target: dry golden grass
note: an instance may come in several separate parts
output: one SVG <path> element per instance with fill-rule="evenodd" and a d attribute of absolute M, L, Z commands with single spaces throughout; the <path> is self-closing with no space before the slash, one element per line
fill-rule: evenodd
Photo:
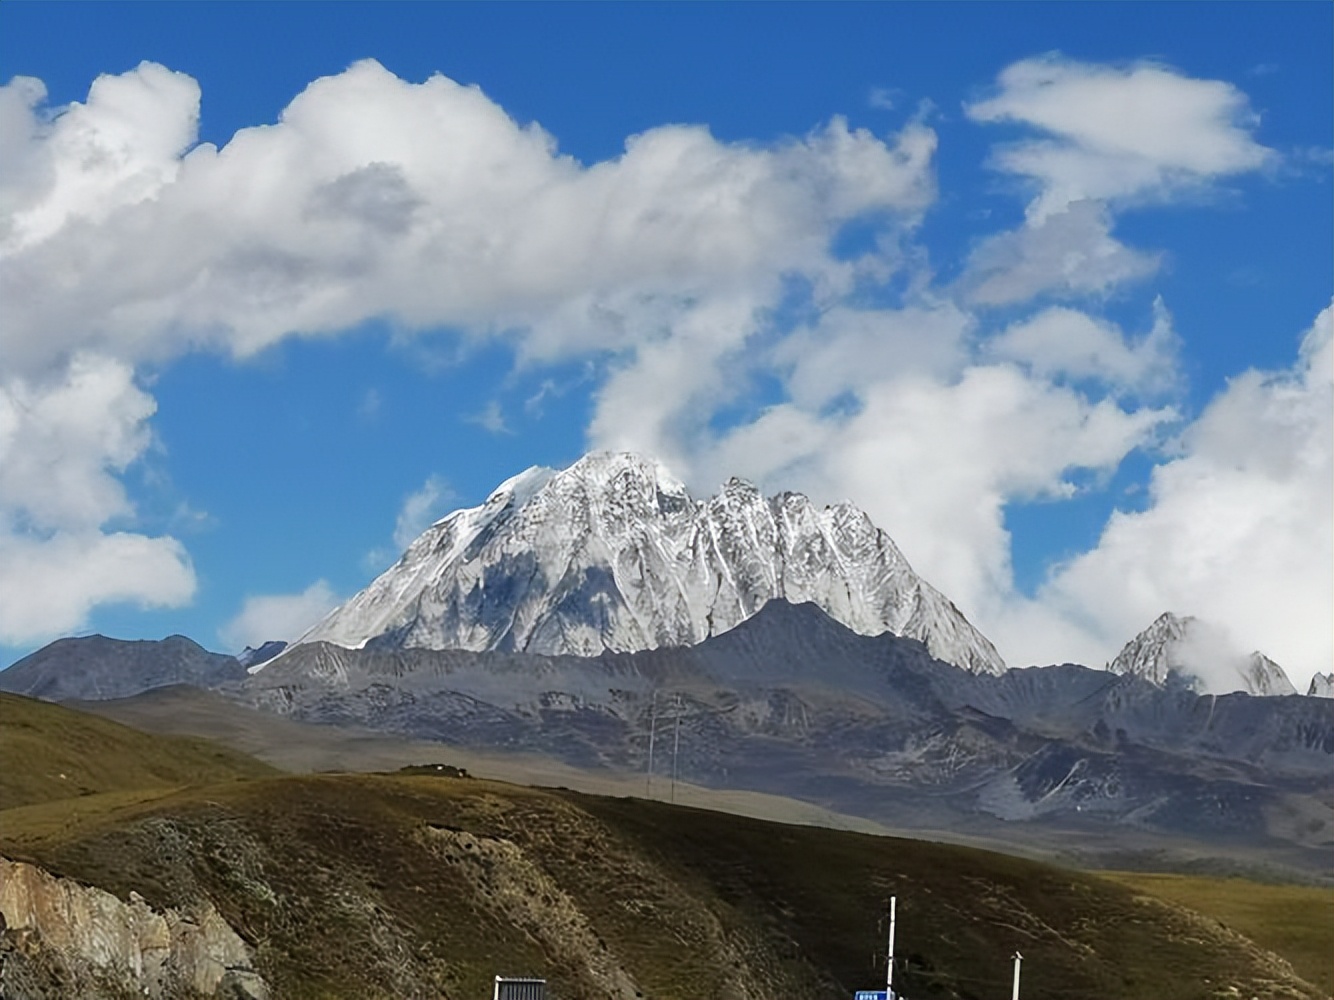
<path fill-rule="evenodd" d="M 275 768 L 218 744 L 198 738 L 154 736 L 96 716 L 14 694 L 0 693 L 0 810 L 114 791 L 171 788 L 278 774 Z"/>
<path fill-rule="evenodd" d="M 1321 989 L 1326 996 L 1334 996 L 1334 889 L 1308 886 L 1265 884 L 1243 879 L 1145 873 L 1109 873 L 1107 877 L 1137 890 L 1189 908 L 1218 921 L 1288 960 L 1301 976 Z"/>

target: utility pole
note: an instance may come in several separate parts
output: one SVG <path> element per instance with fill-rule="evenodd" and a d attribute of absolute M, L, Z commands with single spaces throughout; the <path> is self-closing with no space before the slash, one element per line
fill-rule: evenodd
<path fill-rule="evenodd" d="M 1022 956 L 1017 950 L 1013 956 L 1014 965 L 1013 968 L 1013 977 L 1012 1000 L 1019 1000 L 1020 982 L 1020 973 L 1022 960 Z"/>
<path fill-rule="evenodd" d="M 677 758 L 679 747 L 679 736 L 681 716 L 681 697 L 679 692 L 676 696 L 672 761 L 672 771 L 670 801 L 675 803 L 675 792 L 678 773 Z"/>
<path fill-rule="evenodd" d="M 652 695 L 650 718 L 650 735 L 648 753 L 648 762 L 646 782 L 646 797 L 651 798 L 651 784 L 653 772 L 653 765 L 656 723 L 656 688 Z"/>
<path fill-rule="evenodd" d="M 889 1000 L 893 1000 L 894 994 L 892 989 L 894 962 L 894 956 L 896 921 L 896 896 L 890 896 L 888 904 L 889 922 L 887 956 L 887 969 L 886 992 Z"/>

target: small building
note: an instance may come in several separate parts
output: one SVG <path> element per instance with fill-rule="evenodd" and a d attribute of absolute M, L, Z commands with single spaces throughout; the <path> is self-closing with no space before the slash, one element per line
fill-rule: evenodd
<path fill-rule="evenodd" d="M 547 985 L 545 979 L 531 978 L 505 977 L 496 975 L 493 1000 L 547 1000 Z"/>

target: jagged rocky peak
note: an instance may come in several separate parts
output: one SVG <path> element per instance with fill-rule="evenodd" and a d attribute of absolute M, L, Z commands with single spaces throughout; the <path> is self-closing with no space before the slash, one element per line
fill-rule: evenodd
<path fill-rule="evenodd" d="M 1238 653 L 1224 631 L 1193 616 L 1179 616 L 1167 611 L 1128 643 L 1106 668 L 1116 673 L 1134 675 L 1160 686 L 1180 685 L 1202 694 L 1223 694 L 1240 691 L 1259 696 L 1296 694 L 1296 690 L 1282 668 L 1258 650 L 1246 655 Z"/>
<path fill-rule="evenodd" d="M 847 503 L 821 508 L 797 492 L 766 497 L 752 484 L 734 477 L 714 496 L 699 501 L 660 463 L 630 453 L 589 453 L 564 471 L 534 467 L 502 483 L 481 506 L 451 512 L 415 540 L 396 564 L 299 640 L 362 647 L 498 650 L 585 655 L 696 644 L 749 618 L 772 598 L 814 603 L 852 630 L 869 635 L 890 631 L 923 641 L 934 656 L 977 672 L 1002 672 L 1005 665 L 994 648 L 945 597 L 916 575 L 893 541 L 859 509 Z"/>
<path fill-rule="evenodd" d="M 287 642 L 280 640 L 271 640 L 263 642 L 259 647 L 246 646 L 242 652 L 235 657 L 241 665 L 248 668 L 259 666 L 280 654 L 286 648 Z"/>
<path fill-rule="evenodd" d="M 1165 612 L 1127 644 L 1107 667 L 1112 672 L 1137 676 L 1160 686 L 1165 685 L 1173 671 L 1180 663 L 1173 661 L 1173 654 L 1185 635 L 1190 624 L 1196 620 L 1192 617 L 1180 617 L 1170 612 Z"/>
<path fill-rule="evenodd" d="M 1245 661 L 1243 676 L 1247 683 L 1247 689 L 1249 693 L 1260 695 L 1291 695 L 1297 693 L 1296 689 L 1281 666 L 1264 654 L 1257 650 L 1251 652 Z"/>
<path fill-rule="evenodd" d="M 1334 698 L 1334 672 L 1322 674 L 1318 673 L 1312 676 L 1306 695 L 1314 697 Z"/>

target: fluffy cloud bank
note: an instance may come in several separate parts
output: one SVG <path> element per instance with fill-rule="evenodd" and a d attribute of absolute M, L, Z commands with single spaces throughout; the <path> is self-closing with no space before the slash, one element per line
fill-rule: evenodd
<path fill-rule="evenodd" d="M 241 130 L 222 148 L 196 143 L 200 93 L 193 79 L 152 64 L 95 82 L 85 103 L 48 109 L 40 82 L 18 78 L 0 91 L 0 578 L 0 642 L 73 629 L 99 603 L 181 604 L 194 590 L 189 559 L 178 541 L 139 532 L 119 475 L 146 452 L 154 401 L 134 379 L 135 368 L 203 348 L 243 357 L 290 336 L 335 336 L 369 319 L 388 318 L 401 333 L 446 327 L 466 339 L 502 338 L 529 367 L 589 357 L 597 362 L 589 444 L 653 452 L 704 490 L 732 473 L 862 505 L 890 530 L 916 565 L 995 637 L 1013 662 L 1101 657 L 1164 609 L 1222 618 L 1300 674 L 1320 643 L 1279 643 L 1277 622 L 1328 622 L 1328 604 L 1241 599 L 1248 592 L 1294 595 L 1283 579 L 1315 580 L 1315 557 L 1330 547 L 1309 522 L 1328 523 L 1328 495 L 1312 486 L 1329 453 L 1317 413 L 1329 342 L 1313 332 L 1293 372 L 1241 375 L 1195 424 L 1179 431 L 1179 338 L 1163 303 L 1139 330 L 1099 315 L 1101 299 L 1155 275 L 1160 256 L 1114 237 L 1117 212 L 1172 199 L 1272 163 L 1276 155 L 1252 138 L 1253 116 L 1237 88 L 1148 63 L 1108 68 L 1044 56 L 1005 69 L 990 96 L 965 108 L 972 123 L 1024 131 L 996 150 L 992 166 L 1025 187 L 1026 222 L 1011 232 L 981 234 L 957 283 L 939 288 L 914 235 L 935 197 L 936 132 L 918 121 L 880 137 L 835 118 L 807 135 L 766 145 L 722 143 L 701 126 L 663 126 L 629 138 L 620 157 L 590 165 L 571 159 L 539 125 L 521 125 L 479 90 L 440 76 L 410 84 L 369 60 L 309 85 L 271 125 Z M 1074 496 L 1112 475 L 1128 454 L 1178 433 L 1176 451 L 1153 475 L 1147 510 L 1113 516 L 1097 549 L 1057 569 L 1034 601 L 1015 593 L 1005 511 L 1010 504 Z M 301 594 L 253 598 L 222 634 L 233 645 L 294 634 L 333 599 L 319 583 Z M 403 507 L 396 533 L 400 545 L 441 502 L 442 482 L 431 480 Z M 850 223 L 873 231 L 869 249 L 849 257 L 833 249 Z M 1259 426 L 1284 447 L 1262 448 L 1245 428 Z"/>
<path fill-rule="evenodd" d="M 0 639 L 18 643 L 80 628 L 91 608 L 106 602 L 129 602 L 144 606 L 175 606 L 191 599 L 195 586 L 193 570 L 182 544 L 169 537 L 151 537 L 124 530 L 105 530 L 109 522 L 130 519 L 134 510 L 117 475 L 141 455 L 151 441 L 147 423 L 157 404 L 134 383 L 132 370 L 124 362 L 82 353 L 73 357 L 55 377 L 29 379 L 15 374 L 0 378 Z"/>
<path fill-rule="evenodd" d="M 246 598 L 239 613 L 219 629 L 218 635 L 227 648 L 239 653 L 247 646 L 258 649 L 264 642 L 273 640 L 290 641 L 300 637 L 341 602 L 325 580 L 319 580 L 301 592 L 294 594 L 253 595 Z"/>
<path fill-rule="evenodd" d="M 835 284 L 846 279 L 827 252 L 838 225 L 865 212 L 922 210 L 931 199 L 932 132 L 912 125 L 888 143 L 837 119 L 805 138 L 765 149 L 719 143 L 701 127 L 665 126 L 631 138 L 620 158 L 586 167 L 559 153 L 553 138 L 536 126 L 520 126 L 480 91 L 439 76 L 411 85 L 370 60 L 312 84 L 287 107 L 276 125 L 241 130 L 223 149 L 194 143 L 200 93 L 192 80 L 152 64 L 95 82 L 87 102 L 48 118 L 37 82 L 22 79 L 5 87 L 6 118 L 15 132 L 0 172 L 0 200 L 17 206 L 5 223 L 0 285 L 5 290 L 0 350 L 25 369 L 51 365 L 78 349 L 96 349 L 134 360 L 168 356 L 204 343 L 245 355 L 292 334 L 335 334 L 368 318 L 389 315 L 408 327 L 451 326 L 481 336 L 513 330 L 536 356 L 625 346 L 693 301 L 765 289 L 790 271 Z"/>
<path fill-rule="evenodd" d="M 1334 662 L 1334 635 L 1329 627 L 1334 600 L 1334 371 L 1334 313 L 1326 307 L 1303 338 L 1295 366 L 1283 372 L 1248 371 L 1236 377 L 1180 437 L 1177 457 L 1154 469 L 1150 483 L 1150 504 L 1144 511 L 1113 514 L 1096 548 L 1057 570 L 1042 596 L 1054 606 L 1084 613 L 1098 607 L 1098 624 L 1105 636 L 1129 635 L 1164 609 L 1184 608 L 1228 632 L 1233 646 L 1242 652 L 1257 648 L 1301 677 Z"/>
<path fill-rule="evenodd" d="M 827 247 L 841 224 L 865 213 L 919 214 L 931 200 L 933 133 L 917 125 L 886 142 L 837 118 L 808 136 L 765 148 L 719 143 L 701 127 L 662 127 L 631 138 L 618 159 L 586 166 L 558 153 L 554 139 L 537 126 L 520 126 L 480 91 L 440 76 L 412 85 L 369 60 L 311 84 L 273 125 L 242 130 L 222 149 L 196 142 L 200 92 L 193 79 L 152 63 L 95 81 L 86 102 L 49 110 L 41 82 L 20 77 L 0 90 L 0 348 L 6 381 L 0 388 L 0 547 L 11 554 L 0 571 L 13 582 L 48 580 L 55 593 L 12 602 L 0 622 L 0 641 L 19 642 L 75 628 L 98 603 L 117 600 L 173 605 L 190 599 L 194 578 L 183 549 L 174 539 L 103 530 L 112 517 L 132 522 L 134 511 L 116 477 L 147 448 L 153 400 L 132 382 L 134 367 L 205 347 L 244 356 L 291 335 L 334 335 L 370 318 L 391 317 L 404 329 L 451 327 L 472 338 L 505 336 L 534 361 L 629 348 L 694 324 L 703 336 L 745 337 L 744 313 L 768 303 L 791 273 L 828 289 L 853 281 L 856 264 L 834 260 Z"/>

